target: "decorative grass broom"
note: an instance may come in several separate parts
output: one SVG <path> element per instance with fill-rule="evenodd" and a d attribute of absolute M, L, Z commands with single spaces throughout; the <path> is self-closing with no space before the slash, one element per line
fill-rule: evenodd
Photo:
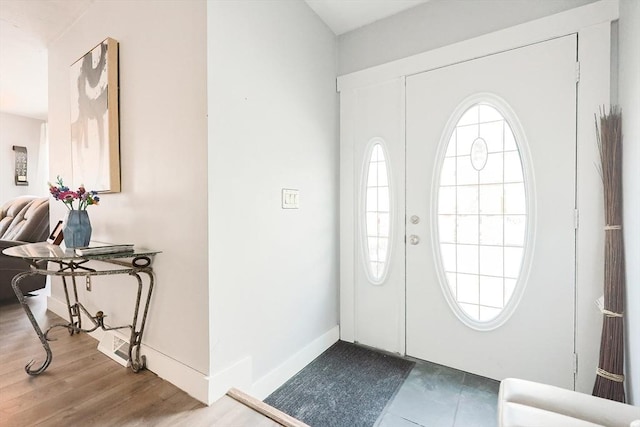
<path fill-rule="evenodd" d="M 596 116 L 596 125 L 597 141 L 600 153 L 604 196 L 605 220 L 604 299 L 601 309 L 603 316 L 603 324 L 598 368 L 592 395 L 622 402 L 625 402 L 623 367 L 624 362 L 623 308 L 624 304 L 625 269 L 622 228 L 622 152 L 621 113 L 618 107 L 612 106 L 608 114 L 603 107 L 600 111 L 600 121 Z"/>

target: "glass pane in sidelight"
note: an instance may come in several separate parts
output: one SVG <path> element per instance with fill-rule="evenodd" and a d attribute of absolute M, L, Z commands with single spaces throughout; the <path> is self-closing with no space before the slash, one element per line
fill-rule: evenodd
<path fill-rule="evenodd" d="M 389 239 L 391 231 L 391 221 L 390 212 L 391 206 L 388 167 L 384 150 L 382 144 L 378 142 L 372 145 L 369 152 L 363 191 L 365 195 L 364 210 L 362 216 L 365 227 L 364 233 L 367 263 L 369 267 L 369 276 L 375 282 L 381 280 L 384 276 L 388 262 L 389 252 Z"/>
<path fill-rule="evenodd" d="M 378 187 L 377 197 L 378 205 L 378 212 L 389 212 L 390 206 L 389 186 L 385 186 L 383 187 Z"/>

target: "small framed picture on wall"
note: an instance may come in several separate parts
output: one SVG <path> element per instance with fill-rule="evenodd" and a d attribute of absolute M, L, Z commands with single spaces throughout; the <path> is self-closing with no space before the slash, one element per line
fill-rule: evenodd
<path fill-rule="evenodd" d="M 15 185 L 22 186 L 28 185 L 27 174 L 27 162 L 28 158 L 27 153 L 27 148 L 23 146 L 15 146 L 14 144 L 13 149 L 15 153 L 15 172 L 14 179 Z"/>

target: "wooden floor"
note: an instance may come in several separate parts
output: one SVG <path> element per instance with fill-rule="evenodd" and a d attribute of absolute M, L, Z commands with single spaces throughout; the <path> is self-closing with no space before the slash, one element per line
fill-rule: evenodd
<path fill-rule="evenodd" d="M 281 425 L 227 396 L 225 396 L 209 408 L 174 386 L 146 370 L 136 374 L 118 364 L 97 350 L 97 341 L 85 334 L 70 336 L 65 328 L 55 328 L 49 335 L 57 341 L 52 341 L 53 361 L 46 371 L 35 378 L 25 374 L 24 365 L 35 357 L 37 367 L 44 359 L 44 351 L 20 304 L 11 302 L 0 302 L 0 427 L 53 426 L 177 426 L 268 427 Z M 29 297 L 29 304 L 44 331 L 51 324 L 63 322 L 61 318 L 45 310 L 46 296 Z"/>

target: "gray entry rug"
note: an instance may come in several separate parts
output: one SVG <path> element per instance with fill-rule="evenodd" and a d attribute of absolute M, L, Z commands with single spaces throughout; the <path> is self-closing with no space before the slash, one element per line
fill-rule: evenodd
<path fill-rule="evenodd" d="M 340 340 L 264 400 L 268 404 L 314 427 L 372 427 L 382 411 L 401 385 L 415 364 L 414 362 L 390 355 L 374 351 L 349 343 Z"/>

